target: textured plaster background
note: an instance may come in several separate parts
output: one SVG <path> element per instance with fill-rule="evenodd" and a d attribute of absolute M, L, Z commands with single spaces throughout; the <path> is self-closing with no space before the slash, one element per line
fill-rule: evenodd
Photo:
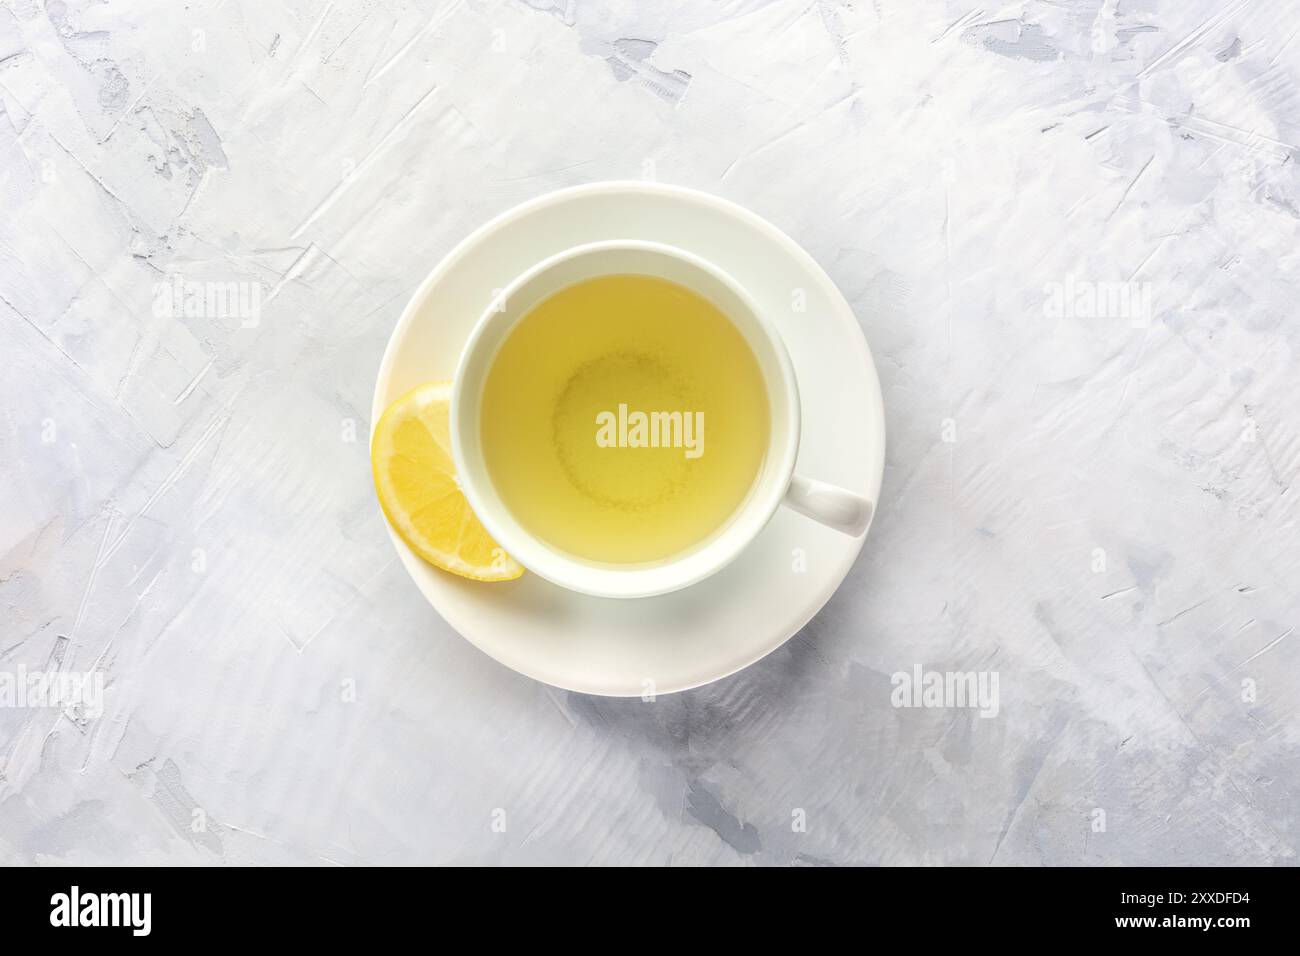
<path fill-rule="evenodd" d="M 1300 647 L 1298 235 L 1300 231 L 1300 10 L 1288 0 L 555 2 L 3 0 L 0 16 L 0 667 L 104 673 L 104 713 L 0 708 L 0 863 L 404 863 L 411 862 L 1140 864 L 1294 862 L 1300 838 Z M 709 190 L 751 207 L 802 242 L 846 293 L 876 354 L 891 430 L 882 506 L 862 557 L 827 608 L 780 652 L 724 683 L 651 702 L 585 698 L 538 685 L 497 665 L 448 629 L 399 568 L 372 494 L 364 436 L 382 348 L 412 288 L 467 231 L 519 201 L 567 184 L 647 176 Z M 913 668 L 998 672 L 1001 712 L 891 707 L 891 674 Z M 152 309 L 154 285 L 174 278 L 259 289 L 260 322 L 222 314 L 168 317 Z M 1051 289 L 1137 289 L 1151 298 L 1145 316 L 1078 299 L 1054 309 Z"/>

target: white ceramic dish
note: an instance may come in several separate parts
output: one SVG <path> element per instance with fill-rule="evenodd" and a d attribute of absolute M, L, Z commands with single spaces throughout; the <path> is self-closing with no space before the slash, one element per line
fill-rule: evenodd
<path fill-rule="evenodd" d="M 867 344 L 846 301 L 811 257 L 771 224 L 727 201 L 693 190 L 647 183 L 613 181 L 546 194 L 506 212 L 470 235 L 433 270 L 406 307 L 387 346 L 374 393 L 372 425 L 391 401 L 425 380 L 451 380 L 465 343 L 489 298 L 533 265 L 568 248 L 609 239 L 640 239 L 676 246 L 714 263 L 742 284 L 776 326 L 785 343 L 800 386 L 803 417 L 797 468 L 877 502 L 883 473 L 885 430 L 879 383 Z M 389 530 L 404 565 L 431 604 L 463 637 L 514 670 L 558 687 L 593 694 L 629 696 L 675 692 L 727 676 L 770 653 L 805 625 L 841 583 L 865 539 L 848 536 L 788 510 L 780 510 L 734 562 L 696 585 L 669 594 L 627 601 L 576 594 L 529 573 L 516 582 L 483 585 L 446 574 L 421 561 Z"/>

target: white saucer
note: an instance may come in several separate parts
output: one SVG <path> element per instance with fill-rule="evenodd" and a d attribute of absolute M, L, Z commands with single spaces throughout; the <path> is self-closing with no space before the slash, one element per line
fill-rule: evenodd
<path fill-rule="evenodd" d="M 884 414 L 878 379 L 867 343 L 847 302 L 813 258 L 774 226 L 735 204 L 695 190 L 640 182 L 608 182 L 562 190 L 531 200 L 497 217 L 461 242 L 426 279 L 406 308 L 388 343 L 375 388 L 371 425 L 394 399 L 424 381 L 451 379 L 469 331 L 492 294 L 536 262 L 569 247 L 605 239 L 647 239 L 678 246 L 712 261 L 747 288 L 777 326 L 791 355 L 801 392 L 803 419 L 797 472 L 859 492 L 878 504 L 885 450 Z M 443 572 L 423 562 L 389 529 L 404 566 L 431 604 L 464 637 L 507 667 L 554 686 L 591 694 L 630 696 L 676 692 L 728 676 L 770 653 L 799 631 L 827 601 L 848 572 L 863 543 L 783 508 L 737 561 L 695 586 L 660 597 L 631 600 L 593 598 L 567 591 L 531 574 L 507 584 L 477 584 Z"/>

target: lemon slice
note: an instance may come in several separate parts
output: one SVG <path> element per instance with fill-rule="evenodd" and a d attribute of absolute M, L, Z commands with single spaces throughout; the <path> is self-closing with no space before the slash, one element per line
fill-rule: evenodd
<path fill-rule="evenodd" d="M 443 570 L 478 581 L 502 581 L 520 578 L 524 568 L 495 543 L 473 512 L 456 479 L 449 430 L 450 383 L 429 383 L 415 388 L 385 409 L 372 436 L 371 457 L 374 481 L 379 501 L 388 521 L 407 544 L 424 559 Z"/>

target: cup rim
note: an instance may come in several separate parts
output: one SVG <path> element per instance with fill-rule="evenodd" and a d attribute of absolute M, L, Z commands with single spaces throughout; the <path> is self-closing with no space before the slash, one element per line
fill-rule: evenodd
<path fill-rule="evenodd" d="M 450 437 L 459 483 L 473 511 L 497 543 L 529 571 L 554 584 L 579 593 L 608 598 L 650 597 L 686 588 L 710 576 L 734 561 L 758 536 L 780 506 L 794 473 L 801 430 L 800 400 L 793 365 L 779 331 L 759 307 L 753 296 L 724 270 L 696 254 L 669 244 L 650 240 L 612 239 L 580 244 L 554 253 L 522 272 L 493 297 L 475 323 L 458 358 L 450 402 Z M 722 528 L 718 539 L 664 562 L 626 568 L 597 566 L 564 555 L 517 524 L 503 523 L 479 486 L 479 469 L 468 467 L 463 425 L 480 423 L 477 409 L 465 409 L 467 370 L 491 327 L 498 322 L 518 323 L 529 310 L 513 316 L 499 308 L 525 286 L 562 264 L 577 258 L 613 251 L 643 251 L 677 259 L 711 276 L 737 298 L 771 347 L 780 380 L 769 383 L 769 399 L 782 401 L 790 421 L 782 445 L 770 444 L 767 453 L 776 463 L 766 486 L 756 488 Z M 747 533 L 721 548 L 727 533 L 744 520 L 750 524 Z M 712 548 L 718 553 L 708 562 L 699 559 Z M 491 481 L 483 464 L 482 480 Z"/>

